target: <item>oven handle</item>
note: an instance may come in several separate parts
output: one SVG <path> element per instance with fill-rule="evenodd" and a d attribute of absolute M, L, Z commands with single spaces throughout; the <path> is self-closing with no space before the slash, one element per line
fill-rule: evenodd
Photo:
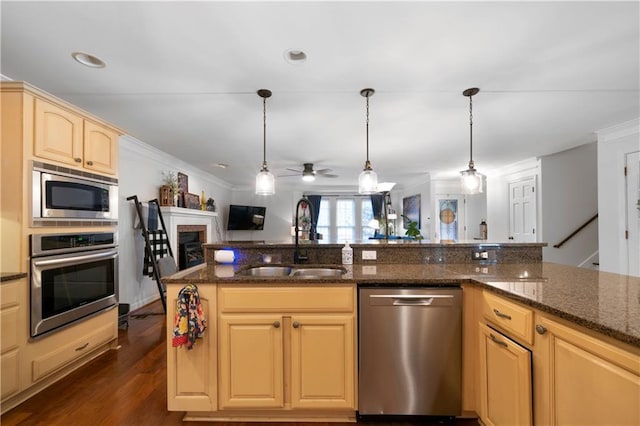
<path fill-rule="evenodd" d="M 35 267 L 53 266 L 62 266 L 68 264 L 72 264 L 85 263 L 98 260 L 101 260 L 118 257 L 118 253 L 117 249 L 107 249 L 89 253 L 81 253 L 71 256 L 69 255 L 55 256 L 48 258 L 41 258 L 33 259 L 33 263 Z"/>

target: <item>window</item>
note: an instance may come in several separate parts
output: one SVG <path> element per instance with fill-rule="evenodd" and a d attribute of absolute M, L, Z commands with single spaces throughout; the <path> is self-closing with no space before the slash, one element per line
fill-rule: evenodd
<path fill-rule="evenodd" d="M 350 242 L 365 240 L 374 235 L 376 229 L 369 226 L 373 218 L 373 213 L 369 196 L 322 196 L 318 220 L 317 231 L 323 235 L 323 240 L 339 243 Z"/>

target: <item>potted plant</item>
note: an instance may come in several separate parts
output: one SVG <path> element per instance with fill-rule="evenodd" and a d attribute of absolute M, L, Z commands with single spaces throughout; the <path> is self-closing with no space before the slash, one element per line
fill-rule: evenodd
<path fill-rule="evenodd" d="M 400 215 L 408 221 L 407 227 L 405 231 L 405 235 L 411 238 L 416 240 L 420 240 L 424 238 L 421 234 L 420 230 L 419 230 L 417 222 L 415 221 L 410 220 L 407 216 L 403 215 Z"/>

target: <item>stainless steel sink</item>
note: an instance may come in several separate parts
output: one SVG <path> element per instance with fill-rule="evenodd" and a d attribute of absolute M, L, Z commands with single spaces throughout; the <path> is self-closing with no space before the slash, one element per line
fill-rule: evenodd
<path fill-rule="evenodd" d="M 236 273 L 239 275 L 243 275 L 265 277 L 278 277 L 289 276 L 293 268 L 284 266 L 261 266 L 259 267 L 254 267 L 242 270 Z"/>
<path fill-rule="evenodd" d="M 331 277 L 342 276 L 345 272 L 345 270 L 341 268 L 297 268 L 292 271 L 290 275 L 293 277 Z"/>
<path fill-rule="evenodd" d="M 305 278 L 328 277 L 338 277 L 343 275 L 347 271 L 341 267 L 300 267 L 278 266 L 258 266 L 256 267 L 251 267 L 237 272 L 236 275 L 262 277 L 292 277 Z"/>

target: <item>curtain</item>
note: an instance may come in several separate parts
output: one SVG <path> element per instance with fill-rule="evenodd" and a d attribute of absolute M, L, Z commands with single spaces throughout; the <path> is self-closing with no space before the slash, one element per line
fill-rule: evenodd
<path fill-rule="evenodd" d="M 371 198 L 372 208 L 374 219 L 379 221 L 383 219 L 384 198 L 385 198 L 383 194 L 371 194 L 370 196 Z"/>
<path fill-rule="evenodd" d="M 311 205 L 311 213 L 312 231 L 314 235 L 310 236 L 310 239 L 315 239 L 315 233 L 317 232 L 317 226 L 322 195 L 309 195 L 307 197 Z"/>

